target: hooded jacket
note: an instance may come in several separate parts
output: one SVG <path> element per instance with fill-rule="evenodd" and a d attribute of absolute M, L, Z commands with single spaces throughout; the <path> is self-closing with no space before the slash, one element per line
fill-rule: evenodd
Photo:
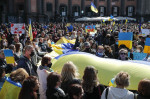
<path fill-rule="evenodd" d="M 107 94 L 107 99 L 134 99 L 134 94 L 130 91 L 126 89 L 117 88 L 113 87 L 109 87 L 108 96 Z M 102 94 L 101 99 L 106 99 L 105 93 L 106 95 L 106 89 L 105 89 Z"/>

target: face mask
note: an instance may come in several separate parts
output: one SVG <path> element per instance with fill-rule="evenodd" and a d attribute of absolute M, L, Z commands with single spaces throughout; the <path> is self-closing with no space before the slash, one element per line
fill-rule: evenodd
<path fill-rule="evenodd" d="M 52 64 L 53 63 L 51 63 L 46 66 L 50 68 L 51 68 Z"/>
<path fill-rule="evenodd" d="M 139 48 L 138 50 L 137 48 L 136 52 L 140 52 Z"/>
<path fill-rule="evenodd" d="M 102 56 L 104 54 L 102 53 L 98 53 L 100 52 L 96 53 L 99 55 L 97 56 Z"/>
<path fill-rule="evenodd" d="M 3 46 L 7 46 L 7 42 L 5 42 L 4 41 Z"/>
<path fill-rule="evenodd" d="M 31 57 L 35 55 L 34 51 L 32 51 L 30 55 Z"/>

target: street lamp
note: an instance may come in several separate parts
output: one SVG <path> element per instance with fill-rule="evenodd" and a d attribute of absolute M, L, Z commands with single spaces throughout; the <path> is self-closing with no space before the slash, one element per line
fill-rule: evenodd
<path fill-rule="evenodd" d="M 81 12 L 82 18 L 84 14 L 84 13 L 83 9 Z"/>

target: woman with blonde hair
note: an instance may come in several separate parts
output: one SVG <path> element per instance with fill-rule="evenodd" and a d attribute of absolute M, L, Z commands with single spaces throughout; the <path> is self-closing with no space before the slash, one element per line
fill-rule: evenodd
<path fill-rule="evenodd" d="M 101 99 L 101 96 L 104 89 L 104 86 L 100 84 L 99 83 L 97 75 L 98 71 L 92 66 L 87 66 L 84 71 L 83 79 L 82 84 L 83 89 L 85 93 L 84 98 L 85 99 Z"/>
<path fill-rule="evenodd" d="M 71 84 L 81 84 L 80 78 L 79 80 L 78 77 L 79 75 L 78 70 L 76 66 L 73 62 L 69 61 L 70 62 L 65 63 L 62 69 L 61 73 L 62 79 L 61 77 L 62 82 L 61 87 L 66 93 L 68 89 Z"/>
<path fill-rule="evenodd" d="M 127 72 L 121 72 L 117 74 L 115 78 L 116 87 L 110 87 L 105 90 L 104 91 L 102 95 L 102 98 L 100 99 L 134 99 L 134 94 L 130 91 L 126 89 L 125 88 L 129 86 L 129 82 L 130 76 Z"/>

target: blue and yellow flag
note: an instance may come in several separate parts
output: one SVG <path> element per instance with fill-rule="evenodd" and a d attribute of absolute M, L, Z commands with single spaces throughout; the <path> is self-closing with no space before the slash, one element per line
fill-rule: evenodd
<path fill-rule="evenodd" d="M 96 13 L 98 13 L 98 9 L 96 7 L 93 3 L 92 1 L 91 3 L 91 10 Z"/>
<path fill-rule="evenodd" d="M 6 49 L 8 50 L 4 50 L 4 53 L 6 61 L 7 64 L 11 64 L 15 63 L 14 56 L 12 50 Z"/>
<path fill-rule="evenodd" d="M 108 85 L 111 86 L 115 87 L 114 86 L 115 78 L 112 78 Z"/>
<path fill-rule="evenodd" d="M 8 77 L 7 77 L 5 82 L 4 83 L 2 88 L 0 92 L 0 99 L 18 99 L 19 94 L 22 86 L 20 83 L 17 83 L 13 81 Z"/>
<path fill-rule="evenodd" d="M 113 23 L 113 27 L 115 24 L 115 20 Z"/>
<path fill-rule="evenodd" d="M 128 19 L 126 19 L 125 24 L 127 24 L 128 23 Z"/>
<path fill-rule="evenodd" d="M 33 39 L 32 29 L 31 22 L 31 18 L 29 21 L 29 33 L 30 41 L 34 40 Z"/>
<path fill-rule="evenodd" d="M 114 16 L 110 15 L 110 17 L 108 21 L 113 21 Z"/>
<path fill-rule="evenodd" d="M 150 38 L 146 38 L 145 46 L 144 47 L 144 51 L 142 52 L 146 53 L 150 53 Z"/>
<path fill-rule="evenodd" d="M 131 32 L 121 32 L 123 33 L 119 33 L 119 35 L 118 46 L 123 45 L 124 45 L 128 48 L 131 49 L 132 47 L 133 33 Z"/>
<path fill-rule="evenodd" d="M 73 31 L 73 26 L 70 24 L 71 25 L 67 26 L 68 31 L 71 32 Z"/>
<path fill-rule="evenodd" d="M 63 37 L 61 39 L 56 42 L 56 43 L 51 45 L 52 49 L 53 47 L 53 52 L 52 52 L 48 55 L 54 56 L 52 57 L 56 56 L 55 57 L 59 55 L 67 53 L 73 51 L 78 51 L 76 50 L 71 49 L 73 48 L 75 43 L 75 39 L 73 40 L 69 40 Z"/>

